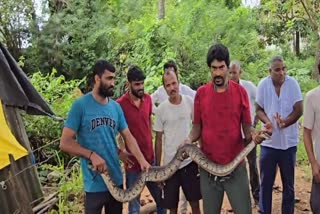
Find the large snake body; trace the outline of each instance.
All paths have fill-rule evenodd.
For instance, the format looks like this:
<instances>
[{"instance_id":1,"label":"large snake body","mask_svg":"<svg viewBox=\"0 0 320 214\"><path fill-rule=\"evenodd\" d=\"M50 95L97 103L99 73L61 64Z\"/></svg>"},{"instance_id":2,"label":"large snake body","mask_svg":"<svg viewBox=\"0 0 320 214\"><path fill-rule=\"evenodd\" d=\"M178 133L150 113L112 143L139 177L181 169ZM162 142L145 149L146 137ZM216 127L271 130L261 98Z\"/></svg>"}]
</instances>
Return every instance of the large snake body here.
<instances>
[{"instance_id":1,"label":"large snake body","mask_svg":"<svg viewBox=\"0 0 320 214\"><path fill-rule=\"evenodd\" d=\"M179 148L173 159L165 166L154 166L150 168L148 173L146 172L142 172L139 177L136 181L133 186L127 189L121 189L116 186L108 172L108 170L101 175L111 194L116 200L122 202L126 202L130 201L138 196L142 191L144 187L146 182L150 181L155 182L165 181L169 178L178 170L181 163L185 158L189 157L195 162L202 168L208 172L213 175L220 176L225 176L231 173L252 150L255 146L255 142L250 142L235 158L235 159L228 164L224 165L220 165L215 163L207 158L203 152L195 145L191 144L187 144Z\"/></svg>"}]
</instances>

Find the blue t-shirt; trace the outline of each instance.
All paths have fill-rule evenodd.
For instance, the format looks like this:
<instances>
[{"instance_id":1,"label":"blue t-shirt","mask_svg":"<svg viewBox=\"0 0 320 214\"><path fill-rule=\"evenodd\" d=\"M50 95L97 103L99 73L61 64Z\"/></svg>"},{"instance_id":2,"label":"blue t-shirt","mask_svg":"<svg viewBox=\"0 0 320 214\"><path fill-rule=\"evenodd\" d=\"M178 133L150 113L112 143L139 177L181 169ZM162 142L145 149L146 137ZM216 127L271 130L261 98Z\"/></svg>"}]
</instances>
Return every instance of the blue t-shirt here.
<instances>
[{"instance_id":1,"label":"blue t-shirt","mask_svg":"<svg viewBox=\"0 0 320 214\"><path fill-rule=\"evenodd\" d=\"M116 142L116 134L128 127L122 110L119 104L110 98L108 103L104 105L97 102L93 97L92 93L88 93L75 101L72 106L64 126L69 128L75 131L77 135L77 142L83 147L95 152L105 160L109 171L114 181L118 185L122 185L122 175L118 155L118 150ZM95 176L95 172L94 172L88 168L89 159L80 158L81 166L83 174L84 188L85 192L103 192L108 190L101 176L99 175Z\"/></svg>"}]
</instances>

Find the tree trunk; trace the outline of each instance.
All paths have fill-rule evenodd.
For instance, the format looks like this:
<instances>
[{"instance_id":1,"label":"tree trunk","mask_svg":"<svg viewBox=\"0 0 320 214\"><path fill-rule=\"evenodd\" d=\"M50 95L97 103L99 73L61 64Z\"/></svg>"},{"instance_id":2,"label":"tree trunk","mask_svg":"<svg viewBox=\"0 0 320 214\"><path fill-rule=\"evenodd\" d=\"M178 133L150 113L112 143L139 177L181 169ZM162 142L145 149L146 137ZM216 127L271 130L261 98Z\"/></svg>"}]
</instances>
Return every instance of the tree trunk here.
<instances>
[{"instance_id":1,"label":"tree trunk","mask_svg":"<svg viewBox=\"0 0 320 214\"><path fill-rule=\"evenodd\" d=\"M40 30L39 28L38 21L36 13L36 11L34 3L32 1L31 5L32 3L31 10L32 25L32 29L30 30L34 31L32 32L38 34Z\"/></svg>"},{"instance_id":2,"label":"tree trunk","mask_svg":"<svg viewBox=\"0 0 320 214\"><path fill-rule=\"evenodd\" d=\"M297 57L298 56L300 55L300 33L301 32L297 31L295 33L295 41L294 39L295 43L295 47L294 45L295 49L295 53Z\"/></svg>"},{"instance_id":3,"label":"tree trunk","mask_svg":"<svg viewBox=\"0 0 320 214\"><path fill-rule=\"evenodd\" d=\"M320 81L320 69L319 71L318 66L320 62L320 40L318 40L316 48L316 54L315 54L316 56L314 68L312 74L312 79L317 80L319 83Z\"/></svg>"},{"instance_id":4,"label":"tree trunk","mask_svg":"<svg viewBox=\"0 0 320 214\"><path fill-rule=\"evenodd\" d=\"M312 8L312 6L310 6L309 1L301 0L300 1L305 11L309 18L308 21L312 30L315 35L317 39L317 42L315 56L316 58L314 68L311 77L315 80L320 81L320 76L318 68L319 59L320 55L320 38L319 27L317 21L317 17L316 8Z\"/></svg>"},{"instance_id":5,"label":"tree trunk","mask_svg":"<svg viewBox=\"0 0 320 214\"><path fill-rule=\"evenodd\" d=\"M158 16L159 20L164 19L165 17L165 0L159 0L158 3Z\"/></svg>"}]
</instances>

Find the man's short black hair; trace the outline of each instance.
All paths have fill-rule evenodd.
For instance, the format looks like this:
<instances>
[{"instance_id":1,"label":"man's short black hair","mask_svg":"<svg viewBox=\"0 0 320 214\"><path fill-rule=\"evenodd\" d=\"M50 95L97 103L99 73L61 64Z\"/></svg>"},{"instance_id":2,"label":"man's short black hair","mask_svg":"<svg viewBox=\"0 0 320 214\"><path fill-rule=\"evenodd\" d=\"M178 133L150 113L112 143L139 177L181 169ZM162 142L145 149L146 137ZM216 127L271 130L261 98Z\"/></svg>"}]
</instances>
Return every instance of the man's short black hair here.
<instances>
[{"instance_id":1,"label":"man's short black hair","mask_svg":"<svg viewBox=\"0 0 320 214\"><path fill-rule=\"evenodd\" d=\"M221 61L219 62L223 61L225 62L228 68L229 68L230 61L229 52L227 47L221 44L213 44L209 49L207 55L207 63L208 67L211 67L211 64L214 60Z\"/></svg>"},{"instance_id":2,"label":"man's short black hair","mask_svg":"<svg viewBox=\"0 0 320 214\"><path fill-rule=\"evenodd\" d=\"M135 81L140 81L145 80L146 76L145 75L142 71L138 66L132 65L134 66L130 66L128 70L127 76L127 80L130 82Z\"/></svg>"},{"instance_id":3,"label":"man's short black hair","mask_svg":"<svg viewBox=\"0 0 320 214\"><path fill-rule=\"evenodd\" d=\"M115 73L115 68L111 63L106 60L98 60L93 67L93 78L96 74L97 75L100 77L104 74L105 70L107 70L113 73Z\"/></svg>"},{"instance_id":4,"label":"man's short black hair","mask_svg":"<svg viewBox=\"0 0 320 214\"><path fill-rule=\"evenodd\" d=\"M165 70L171 67L173 68L176 74L177 74L177 66L175 61L173 60L169 60L164 64L163 69Z\"/></svg>"}]
</instances>

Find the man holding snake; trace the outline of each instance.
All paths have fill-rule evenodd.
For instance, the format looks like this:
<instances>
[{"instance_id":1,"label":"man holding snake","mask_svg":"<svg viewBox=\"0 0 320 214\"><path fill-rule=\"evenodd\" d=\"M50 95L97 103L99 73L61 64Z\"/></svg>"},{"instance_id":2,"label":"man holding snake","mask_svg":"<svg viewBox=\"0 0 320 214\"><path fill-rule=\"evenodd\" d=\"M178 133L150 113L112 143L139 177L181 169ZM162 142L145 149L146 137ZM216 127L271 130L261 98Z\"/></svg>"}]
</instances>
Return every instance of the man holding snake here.
<instances>
[{"instance_id":1,"label":"man holding snake","mask_svg":"<svg viewBox=\"0 0 320 214\"><path fill-rule=\"evenodd\" d=\"M206 155L211 160L218 164L224 165L229 163L243 150L244 146L252 141L250 107L247 94L244 88L238 84L228 79L228 70L230 62L229 53L228 49L222 44L215 44L209 48L207 55L207 64L210 69L212 77L212 81L200 87L197 91L194 103L194 113L193 126L188 138L184 142L189 143L194 142L201 138L201 149ZM225 191L233 209L239 214L252 214L248 177L244 160L242 161L236 169L231 174L222 177L213 175L200 168L200 184L203 201L203 210L205 214L214 213L220 213ZM255 133L254 141L259 144L263 139ZM241 125L244 133L244 141L241 134Z\"/></svg>"}]
</instances>

